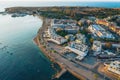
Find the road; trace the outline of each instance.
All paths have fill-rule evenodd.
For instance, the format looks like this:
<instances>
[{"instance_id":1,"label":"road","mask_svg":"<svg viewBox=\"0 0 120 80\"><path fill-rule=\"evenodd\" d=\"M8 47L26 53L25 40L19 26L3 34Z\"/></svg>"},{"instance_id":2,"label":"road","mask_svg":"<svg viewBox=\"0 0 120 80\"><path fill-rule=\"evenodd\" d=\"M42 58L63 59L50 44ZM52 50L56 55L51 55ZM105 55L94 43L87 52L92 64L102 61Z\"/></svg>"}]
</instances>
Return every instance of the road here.
<instances>
[{"instance_id":1,"label":"road","mask_svg":"<svg viewBox=\"0 0 120 80\"><path fill-rule=\"evenodd\" d=\"M46 45L46 49L49 51L49 50L53 50L53 49L57 51L59 53L55 53L51 52L53 53L49 52L48 54L49 55L53 56L51 57L55 59L55 61L60 63L67 69L72 71L76 73L80 76L82 76L86 78L88 80L95 80L95 74L97 74L98 75L97 80L105 80L103 76L100 74L96 72L86 68L86 67L79 65L71 61L70 61L67 59L61 56L61 54L59 52L63 50L60 46L57 46L52 43L45 42L47 41L45 40L47 39L43 38L42 34L44 33L42 32L46 30L48 25L46 24L50 23L49 20L45 20L43 26L39 31L38 36L39 36L41 40L39 40L43 42L41 43L44 43Z\"/></svg>"},{"instance_id":2,"label":"road","mask_svg":"<svg viewBox=\"0 0 120 80\"><path fill-rule=\"evenodd\" d=\"M109 71L108 70L108 66L100 65L100 67L98 69L99 72L103 74L111 77L113 79L111 80L116 80L120 78L120 76L116 74Z\"/></svg>"}]
</instances>

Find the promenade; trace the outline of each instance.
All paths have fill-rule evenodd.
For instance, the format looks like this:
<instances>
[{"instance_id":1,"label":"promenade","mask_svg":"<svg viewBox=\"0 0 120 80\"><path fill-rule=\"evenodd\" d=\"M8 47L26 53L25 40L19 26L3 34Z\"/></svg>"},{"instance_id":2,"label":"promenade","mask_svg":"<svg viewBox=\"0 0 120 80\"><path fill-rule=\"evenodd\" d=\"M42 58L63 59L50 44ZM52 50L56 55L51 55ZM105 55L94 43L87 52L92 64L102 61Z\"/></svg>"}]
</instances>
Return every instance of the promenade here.
<instances>
[{"instance_id":1,"label":"promenade","mask_svg":"<svg viewBox=\"0 0 120 80\"><path fill-rule=\"evenodd\" d=\"M59 66L63 69L62 70L64 69L68 71L76 77L80 79L81 80L105 80L103 76L104 75L99 74L99 73L86 68L82 66L71 61L70 61L62 56L61 55L61 54L57 52L57 53L52 52L48 49L50 49L50 45L48 46L47 47L48 43L47 45L47 40L44 39L43 36L44 31L48 28L49 25L50 27L50 19L43 19L43 24L39 31L38 32L38 33L35 39L34 38L35 43L39 46L40 50L49 58L50 58L51 61L55 62L59 65L61 65ZM97 77L94 75L98 75Z\"/></svg>"},{"instance_id":2,"label":"promenade","mask_svg":"<svg viewBox=\"0 0 120 80\"><path fill-rule=\"evenodd\" d=\"M108 71L108 67L103 65L100 65L100 67L98 69L99 72L105 75L109 76L114 80L119 80L120 76L120 75L116 74L112 72Z\"/></svg>"}]
</instances>

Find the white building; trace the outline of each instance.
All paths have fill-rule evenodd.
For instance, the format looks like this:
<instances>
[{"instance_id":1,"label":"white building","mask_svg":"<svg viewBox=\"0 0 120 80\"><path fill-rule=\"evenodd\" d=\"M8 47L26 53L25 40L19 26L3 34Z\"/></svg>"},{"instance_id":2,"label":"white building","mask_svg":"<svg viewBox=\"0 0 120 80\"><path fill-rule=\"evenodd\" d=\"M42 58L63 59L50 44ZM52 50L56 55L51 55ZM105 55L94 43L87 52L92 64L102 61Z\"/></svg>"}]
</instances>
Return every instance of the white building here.
<instances>
[{"instance_id":1,"label":"white building","mask_svg":"<svg viewBox=\"0 0 120 80\"><path fill-rule=\"evenodd\" d=\"M51 23L51 26L55 27L59 26L57 27L63 27L67 25L76 26L77 21L69 19L53 19Z\"/></svg>"},{"instance_id":2,"label":"white building","mask_svg":"<svg viewBox=\"0 0 120 80\"><path fill-rule=\"evenodd\" d=\"M58 44L62 44L66 42L67 42L67 38L66 40L64 37L57 35L54 29L52 28L50 29L48 29L48 34L50 37L51 38L47 40L50 41L54 42Z\"/></svg>"},{"instance_id":3,"label":"white building","mask_svg":"<svg viewBox=\"0 0 120 80\"><path fill-rule=\"evenodd\" d=\"M68 45L70 46L65 47L78 55L76 58L76 59L81 60L87 55L88 51L88 46L86 45L74 42L72 42Z\"/></svg>"},{"instance_id":4,"label":"white building","mask_svg":"<svg viewBox=\"0 0 120 80\"><path fill-rule=\"evenodd\" d=\"M94 41L93 44L92 49L94 52L94 54L95 56L101 53L102 45L100 41Z\"/></svg>"},{"instance_id":5,"label":"white building","mask_svg":"<svg viewBox=\"0 0 120 80\"><path fill-rule=\"evenodd\" d=\"M120 61L114 61L113 63L112 61L108 67L108 70L119 75L120 75Z\"/></svg>"},{"instance_id":6,"label":"white building","mask_svg":"<svg viewBox=\"0 0 120 80\"><path fill-rule=\"evenodd\" d=\"M85 35L80 34L76 34L76 42L79 43L85 43L86 42L86 38Z\"/></svg>"},{"instance_id":7,"label":"white building","mask_svg":"<svg viewBox=\"0 0 120 80\"><path fill-rule=\"evenodd\" d=\"M72 41L76 40L75 39L75 36L73 34L69 34L65 36L66 39Z\"/></svg>"},{"instance_id":8,"label":"white building","mask_svg":"<svg viewBox=\"0 0 120 80\"><path fill-rule=\"evenodd\" d=\"M75 25L78 23L74 20L66 19L53 19L51 23L52 28L56 29L61 28L61 29L66 31L67 33L72 34L77 33L79 30L79 26Z\"/></svg>"},{"instance_id":9,"label":"white building","mask_svg":"<svg viewBox=\"0 0 120 80\"><path fill-rule=\"evenodd\" d=\"M80 26L74 26L68 25L64 27L63 30L64 30L68 33L70 34L74 34L78 32L80 28L78 27Z\"/></svg>"},{"instance_id":10,"label":"white building","mask_svg":"<svg viewBox=\"0 0 120 80\"><path fill-rule=\"evenodd\" d=\"M90 30L91 33L92 31L93 35L97 35L98 37L103 38L114 39L114 36L110 33L108 32L103 28L99 25L91 25L87 28Z\"/></svg>"}]
</instances>

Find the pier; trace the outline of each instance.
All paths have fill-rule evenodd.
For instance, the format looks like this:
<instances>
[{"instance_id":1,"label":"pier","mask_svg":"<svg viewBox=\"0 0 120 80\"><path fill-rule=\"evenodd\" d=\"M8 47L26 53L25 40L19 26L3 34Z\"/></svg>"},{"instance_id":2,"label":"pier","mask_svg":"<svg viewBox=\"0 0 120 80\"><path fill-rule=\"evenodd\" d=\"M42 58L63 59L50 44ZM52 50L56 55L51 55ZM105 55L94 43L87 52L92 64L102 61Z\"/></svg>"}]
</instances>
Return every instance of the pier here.
<instances>
[{"instance_id":1,"label":"pier","mask_svg":"<svg viewBox=\"0 0 120 80\"><path fill-rule=\"evenodd\" d=\"M65 68L63 69L54 76L54 78L55 78L59 79L63 74L67 72L67 70Z\"/></svg>"}]
</instances>

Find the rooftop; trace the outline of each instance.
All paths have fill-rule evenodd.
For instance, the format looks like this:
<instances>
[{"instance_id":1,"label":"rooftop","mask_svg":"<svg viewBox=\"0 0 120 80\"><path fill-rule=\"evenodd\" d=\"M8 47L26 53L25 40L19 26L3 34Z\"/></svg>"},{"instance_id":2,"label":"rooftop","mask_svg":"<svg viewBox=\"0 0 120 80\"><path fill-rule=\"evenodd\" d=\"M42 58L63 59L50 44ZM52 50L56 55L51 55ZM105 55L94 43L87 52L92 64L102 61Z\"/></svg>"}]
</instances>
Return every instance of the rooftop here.
<instances>
[{"instance_id":1,"label":"rooftop","mask_svg":"<svg viewBox=\"0 0 120 80\"><path fill-rule=\"evenodd\" d=\"M91 25L97 30L100 31L104 31L106 30L99 25L93 24L95 25Z\"/></svg>"},{"instance_id":2,"label":"rooftop","mask_svg":"<svg viewBox=\"0 0 120 80\"><path fill-rule=\"evenodd\" d=\"M95 46L100 47L101 43L100 41L95 41L94 40L93 45L97 45Z\"/></svg>"},{"instance_id":3,"label":"rooftop","mask_svg":"<svg viewBox=\"0 0 120 80\"><path fill-rule=\"evenodd\" d=\"M53 22L54 24L58 24L69 25L75 25L76 23L76 21L75 20L65 19L54 19Z\"/></svg>"},{"instance_id":4,"label":"rooftop","mask_svg":"<svg viewBox=\"0 0 120 80\"><path fill-rule=\"evenodd\" d=\"M88 46L80 43L72 42L68 45L71 47L81 51L84 52L88 49Z\"/></svg>"}]
</instances>

